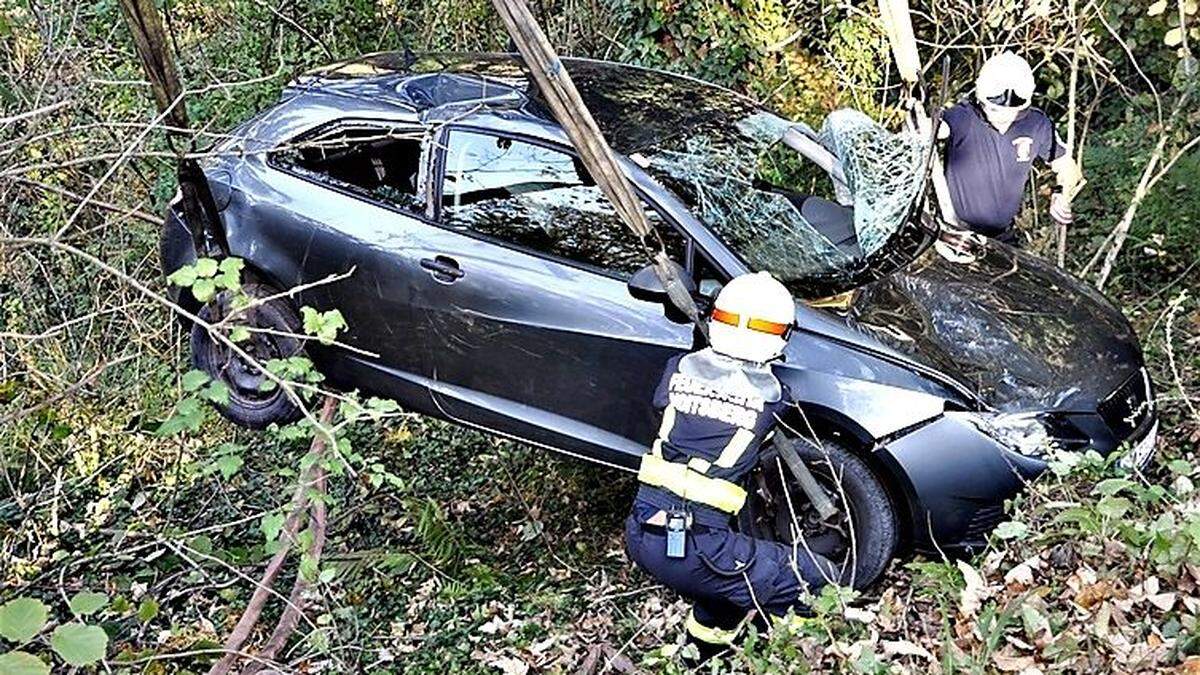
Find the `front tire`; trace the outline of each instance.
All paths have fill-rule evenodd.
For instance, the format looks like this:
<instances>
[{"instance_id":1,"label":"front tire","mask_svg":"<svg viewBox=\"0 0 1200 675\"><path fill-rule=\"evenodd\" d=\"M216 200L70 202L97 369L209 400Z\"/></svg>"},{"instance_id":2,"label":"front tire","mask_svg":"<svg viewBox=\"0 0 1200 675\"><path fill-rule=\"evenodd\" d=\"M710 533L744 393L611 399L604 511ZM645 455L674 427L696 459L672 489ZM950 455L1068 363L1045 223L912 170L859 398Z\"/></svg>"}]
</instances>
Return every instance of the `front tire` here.
<instances>
[{"instance_id":1,"label":"front tire","mask_svg":"<svg viewBox=\"0 0 1200 675\"><path fill-rule=\"evenodd\" d=\"M191 328L191 347L193 367L224 383L229 391L229 405L213 404L222 415L240 426L260 430L272 424L285 424L299 419L302 411L278 385L264 390L263 383L269 381L259 368L236 354L224 343L214 339L203 325L196 323ZM252 328L250 338L240 343L240 347L259 363L301 355L304 351L302 340L296 336L300 334L302 325L297 313L288 298L276 298L245 311L237 323ZM217 322L230 311L231 294L224 292L198 310L198 315L205 323ZM279 291L261 284L246 284L242 290L252 298L265 298L276 295Z\"/></svg>"},{"instance_id":2,"label":"front tire","mask_svg":"<svg viewBox=\"0 0 1200 675\"><path fill-rule=\"evenodd\" d=\"M841 571L840 584L858 589L869 587L883 575L897 548L899 533L896 511L884 485L865 461L836 441L819 438L820 446L798 437L794 442L796 452L840 510L831 523L823 523L784 462L770 446L765 447L759 465L752 474L750 492L738 520L741 530L755 537L808 547L833 561Z\"/></svg>"}]
</instances>

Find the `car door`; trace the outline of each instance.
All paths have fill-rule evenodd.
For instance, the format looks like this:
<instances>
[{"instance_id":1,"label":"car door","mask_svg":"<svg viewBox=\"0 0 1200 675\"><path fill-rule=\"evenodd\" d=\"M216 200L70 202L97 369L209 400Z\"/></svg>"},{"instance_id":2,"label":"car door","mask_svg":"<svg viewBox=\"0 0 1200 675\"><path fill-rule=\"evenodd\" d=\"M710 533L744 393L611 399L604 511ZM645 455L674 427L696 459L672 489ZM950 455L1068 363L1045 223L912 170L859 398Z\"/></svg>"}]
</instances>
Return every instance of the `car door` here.
<instances>
[{"instance_id":1,"label":"car door","mask_svg":"<svg viewBox=\"0 0 1200 675\"><path fill-rule=\"evenodd\" d=\"M419 311L427 312L434 339L434 397L445 413L454 418L605 461L628 464L643 452L653 433L652 394L668 358L693 346L693 326L666 319L663 304L633 299L625 283L630 274L647 263L644 252L573 156L556 147L455 127L443 140L441 212L442 234L422 255L429 274L418 296ZM648 211L677 260L686 256L686 239L653 211Z\"/></svg>"},{"instance_id":2,"label":"car door","mask_svg":"<svg viewBox=\"0 0 1200 675\"><path fill-rule=\"evenodd\" d=\"M247 220L234 218L230 236L244 238L247 250L278 251L277 262L263 261L284 287L304 286L298 300L320 310L339 309L350 329L339 338L351 348L312 349L323 370L335 383L395 398L411 409L433 410L426 383L433 370L424 314L411 311L412 289L428 279L418 260L422 231L438 229L427 222L428 197L421 185L424 129L420 126L344 120L324 126L287 143L259 166L248 194L275 194L275 198L253 203L253 228Z\"/></svg>"}]
</instances>

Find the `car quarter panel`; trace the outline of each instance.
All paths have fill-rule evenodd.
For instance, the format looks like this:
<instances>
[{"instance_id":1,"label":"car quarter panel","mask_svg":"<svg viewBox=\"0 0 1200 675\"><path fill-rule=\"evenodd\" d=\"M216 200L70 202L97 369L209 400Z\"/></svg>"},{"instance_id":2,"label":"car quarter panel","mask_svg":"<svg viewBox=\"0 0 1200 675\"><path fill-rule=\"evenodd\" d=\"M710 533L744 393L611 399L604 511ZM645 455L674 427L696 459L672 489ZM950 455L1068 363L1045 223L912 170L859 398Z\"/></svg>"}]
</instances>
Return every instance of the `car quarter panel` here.
<instances>
[{"instance_id":1,"label":"car quarter panel","mask_svg":"<svg viewBox=\"0 0 1200 675\"><path fill-rule=\"evenodd\" d=\"M243 258L282 289L305 285L297 301L323 311L337 308L352 328L341 339L355 350L337 349L319 350L313 355L333 382L374 389L379 394L400 398L416 408L427 407L428 393L421 379L429 374L429 349L411 309L414 280L423 274L415 257L423 228L431 227L418 218L347 195L274 168L259 156L238 161L229 166L233 187L229 204L222 214L232 254Z\"/></svg>"}]
</instances>

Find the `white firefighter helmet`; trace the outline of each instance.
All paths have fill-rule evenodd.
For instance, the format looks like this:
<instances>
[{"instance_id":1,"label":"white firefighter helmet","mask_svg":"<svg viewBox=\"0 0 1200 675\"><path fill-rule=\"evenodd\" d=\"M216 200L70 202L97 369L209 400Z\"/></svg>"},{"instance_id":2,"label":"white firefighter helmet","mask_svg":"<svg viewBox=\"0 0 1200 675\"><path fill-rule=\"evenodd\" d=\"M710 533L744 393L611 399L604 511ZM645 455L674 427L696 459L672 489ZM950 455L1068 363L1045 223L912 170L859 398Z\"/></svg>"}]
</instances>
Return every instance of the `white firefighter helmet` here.
<instances>
[{"instance_id":1,"label":"white firefighter helmet","mask_svg":"<svg viewBox=\"0 0 1200 675\"><path fill-rule=\"evenodd\" d=\"M1029 64L1025 59L1010 51L1005 51L991 57L984 63L977 76L975 90L976 98L989 122L1004 133L1022 111L1029 107L1035 87L1034 75Z\"/></svg>"},{"instance_id":2,"label":"white firefighter helmet","mask_svg":"<svg viewBox=\"0 0 1200 675\"><path fill-rule=\"evenodd\" d=\"M782 353L795 321L795 305L790 292L767 272L758 272L739 276L731 281L718 293L709 323L709 338L713 350L723 355L757 363L764 363L775 359Z\"/></svg>"}]
</instances>

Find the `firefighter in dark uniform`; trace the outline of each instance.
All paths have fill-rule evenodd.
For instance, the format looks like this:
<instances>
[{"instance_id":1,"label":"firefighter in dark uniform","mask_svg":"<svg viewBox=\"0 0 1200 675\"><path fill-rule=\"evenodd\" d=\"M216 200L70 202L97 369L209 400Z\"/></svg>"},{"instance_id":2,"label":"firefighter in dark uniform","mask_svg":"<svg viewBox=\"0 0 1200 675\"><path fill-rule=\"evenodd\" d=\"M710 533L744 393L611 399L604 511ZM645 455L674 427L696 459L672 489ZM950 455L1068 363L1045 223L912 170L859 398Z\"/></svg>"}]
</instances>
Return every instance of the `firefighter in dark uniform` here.
<instances>
[{"instance_id":1,"label":"firefighter in dark uniform","mask_svg":"<svg viewBox=\"0 0 1200 675\"><path fill-rule=\"evenodd\" d=\"M694 603L685 628L705 659L729 647L751 609L772 617L802 606L802 594L816 591L835 576L831 562L803 548L754 538L732 530L732 523L746 499L745 479L757 463L761 444L772 432L788 398L769 364L780 356L795 318L794 301L786 288L764 271L735 278L719 294L709 323L711 347L670 360L655 395L655 404L664 414L652 451L643 457L639 473L641 485L626 525L626 547L631 558L651 576Z\"/></svg>"},{"instance_id":2,"label":"firefighter in dark uniform","mask_svg":"<svg viewBox=\"0 0 1200 675\"><path fill-rule=\"evenodd\" d=\"M945 175L955 215L960 225L978 233L1015 245L1021 243L1012 225L1022 204L1033 161L1039 159L1047 164L1056 175L1056 187L1051 196L1049 213L1055 221L1065 226L1073 221L1071 201L1080 184L1081 176L1068 148L1061 141L1049 116L1030 105L1036 82L1031 68L1023 58L1011 52L1004 52L987 59L977 75L974 101L960 103L945 111L939 136L946 139Z\"/></svg>"}]
</instances>

